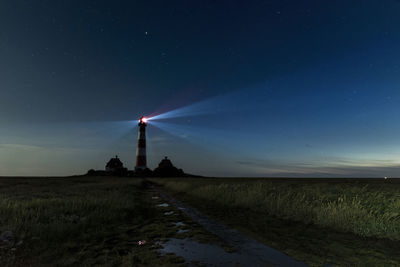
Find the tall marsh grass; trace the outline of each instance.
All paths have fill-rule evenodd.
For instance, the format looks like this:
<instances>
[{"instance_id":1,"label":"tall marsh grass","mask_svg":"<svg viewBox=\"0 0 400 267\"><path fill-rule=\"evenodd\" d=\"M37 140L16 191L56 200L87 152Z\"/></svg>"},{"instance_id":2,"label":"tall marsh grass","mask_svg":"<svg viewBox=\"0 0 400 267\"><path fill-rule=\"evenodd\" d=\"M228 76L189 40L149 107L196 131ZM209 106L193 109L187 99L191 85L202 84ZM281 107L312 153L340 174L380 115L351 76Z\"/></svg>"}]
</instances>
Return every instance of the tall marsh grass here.
<instances>
[{"instance_id":1,"label":"tall marsh grass","mask_svg":"<svg viewBox=\"0 0 400 267\"><path fill-rule=\"evenodd\" d=\"M125 239L125 233L123 227L137 226L154 217L154 211L148 202L142 200L141 196L145 193L142 187L141 180L124 178L83 178L78 179L48 178L8 178L0 179L0 234L5 231L12 232L16 243L22 244L14 248L0 247L0 266L25 266L48 264L52 266L72 265L79 266L104 265L109 266L117 265L120 261L118 249L123 249L126 242L130 242L130 238ZM121 240L114 245L115 240Z\"/></svg>"},{"instance_id":2,"label":"tall marsh grass","mask_svg":"<svg viewBox=\"0 0 400 267\"><path fill-rule=\"evenodd\" d=\"M258 213L262 216L275 216L279 218L313 224L334 229L345 232L351 232L361 236L368 237L388 238L394 240L400 240L400 184L378 184L338 182L313 182L301 181L297 179L292 181L288 180L236 179L153 179L156 183L161 184L170 190L181 193L201 201L208 201L214 205L229 209L248 209Z\"/></svg>"}]
</instances>

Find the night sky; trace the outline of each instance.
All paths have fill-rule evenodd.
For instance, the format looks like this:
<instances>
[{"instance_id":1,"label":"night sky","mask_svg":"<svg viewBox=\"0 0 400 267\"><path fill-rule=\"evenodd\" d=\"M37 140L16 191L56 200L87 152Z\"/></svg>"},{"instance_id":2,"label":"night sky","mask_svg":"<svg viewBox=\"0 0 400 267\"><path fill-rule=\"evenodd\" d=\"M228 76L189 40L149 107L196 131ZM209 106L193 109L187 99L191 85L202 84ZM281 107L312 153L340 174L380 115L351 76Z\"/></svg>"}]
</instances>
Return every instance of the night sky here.
<instances>
[{"instance_id":1,"label":"night sky","mask_svg":"<svg viewBox=\"0 0 400 267\"><path fill-rule=\"evenodd\" d=\"M400 177L400 0L271 1L43 1L2 0L0 8L0 176L26 176L83 174L89 169L103 169L107 161L117 154L129 169L134 169L137 137L137 120L141 115L155 116L147 128L149 168L154 168L164 156L168 156L176 166L190 173L214 176L373 177Z\"/></svg>"}]
</instances>

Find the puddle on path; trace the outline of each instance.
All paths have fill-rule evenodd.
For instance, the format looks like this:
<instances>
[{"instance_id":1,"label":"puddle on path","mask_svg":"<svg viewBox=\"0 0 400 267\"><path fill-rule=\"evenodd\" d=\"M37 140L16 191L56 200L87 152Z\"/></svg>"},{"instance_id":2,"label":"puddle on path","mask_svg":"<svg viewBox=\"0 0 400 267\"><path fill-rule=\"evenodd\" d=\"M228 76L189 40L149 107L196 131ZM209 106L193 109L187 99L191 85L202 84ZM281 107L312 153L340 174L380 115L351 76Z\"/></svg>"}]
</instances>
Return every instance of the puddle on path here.
<instances>
[{"instance_id":1,"label":"puddle on path","mask_svg":"<svg viewBox=\"0 0 400 267\"><path fill-rule=\"evenodd\" d=\"M233 262L238 262L239 266L299 266L307 266L305 263L299 262L279 251L263 244L247 236L242 234L236 230L216 222L207 216L203 214L194 208L179 201L158 188L155 187L156 191L173 206L184 208L183 212L196 222L200 224L206 230L218 236L237 251L237 253L228 253L217 245L200 244L196 241L190 240L183 241L178 239L177 240L171 239L166 244L168 245L163 249L168 249L168 252L174 253L186 259L185 256L188 256L187 262L199 260L210 266L227 264L229 266L234 266ZM192 260L190 257L192 254Z\"/></svg>"},{"instance_id":2,"label":"puddle on path","mask_svg":"<svg viewBox=\"0 0 400 267\"><path fill-rule=\"evenodd\" d=\"M229 253L217 245L211 244L203 244L196 241L192 239L179 239L171 238L167 242L159 244L164 248L160 249L161 254L173 253L178 256L184 258L187 263L193 262L200 262L206 266L266 266L268 263L262 263L254 261L254 259L250 258L245 255L236 253Z\"/></svg>"},{"instance_id":3,"label":"puddle on path","mask_svg":"<svg viewBox=\"0 0 400 267\"><path fill-rule=\"evenodd\" d=\"M156 206L163 207L167 207L170 205L166 203L161 203L163 204L159 204Z\"/></svg>"},{"instance_id":4,"label":"puddle on path","mask_svg":"<svg viewBox=\"0 0 400 267\"><path fill-rule=\"evenodd\" d=\"M182 222L174 222L176 223L172 223L177 227L185 226L186 224Z\"/></svg>"},{"instance_id":5,"label":"puddle on path","mask_svg":"<svg viewBox=\"0 0 400 267\"><path fill-rule=\"evenodd\" d=\"M190 231L186 229L178 229L177 233L179 234L182 233L186 233Z\"/></svg>"},{"instance_id":6,"label":"puddle on path","mask_svg":"<svg viewBox=\"0 0 400 267\"><path fill-rule=\"evenodd\" d=\"M171 215L175 212L172 211L168 211L170 212L165 212L164 215Z\"/></svg>"}]
</instances>

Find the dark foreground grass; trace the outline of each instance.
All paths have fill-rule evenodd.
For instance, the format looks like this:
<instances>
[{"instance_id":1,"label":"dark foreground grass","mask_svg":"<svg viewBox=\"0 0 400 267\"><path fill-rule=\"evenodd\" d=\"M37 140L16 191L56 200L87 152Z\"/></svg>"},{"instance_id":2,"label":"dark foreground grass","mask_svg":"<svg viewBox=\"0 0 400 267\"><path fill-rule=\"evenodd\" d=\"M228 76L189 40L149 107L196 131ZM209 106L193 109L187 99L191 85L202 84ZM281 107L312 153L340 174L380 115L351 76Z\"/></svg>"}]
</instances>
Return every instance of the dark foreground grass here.
<instances>
[{"instance_id":1,"label":"dark foreground grass","mask_svg":"<svg viewBox=\"0 0 400 267\"><path fill-rule=\"evenodd\" d=\"M170 227L170 222L166 221L163 211L158 209L151 201L151 197L141 179L101 177L84 178L0 178L0 232L9 231L13 232L14 239L12 243L0 246L0 266L144 266L174 266L182 264L182 259L171 255L162 257L157 253L155 242L163 238L174 236L176 231ZM138 240L148 240L145 246L137 246Z\"/></svg>"},{"instance_id":2,"label":"dark foreground grass","mask_svg":"<svg viewBox=\"0 0 400 267\"><path fill-rule=\"evenodd\" d=\"M339 265L380 266L400 266L400 184L398 180L334 179L213 179L205 178L185 179L151 179L156 183L162 185L177 196L208 214L251 235L266 244L281 250L298 259L317 266L327 263L331 263Z\"/></svg>"}]
</instances>

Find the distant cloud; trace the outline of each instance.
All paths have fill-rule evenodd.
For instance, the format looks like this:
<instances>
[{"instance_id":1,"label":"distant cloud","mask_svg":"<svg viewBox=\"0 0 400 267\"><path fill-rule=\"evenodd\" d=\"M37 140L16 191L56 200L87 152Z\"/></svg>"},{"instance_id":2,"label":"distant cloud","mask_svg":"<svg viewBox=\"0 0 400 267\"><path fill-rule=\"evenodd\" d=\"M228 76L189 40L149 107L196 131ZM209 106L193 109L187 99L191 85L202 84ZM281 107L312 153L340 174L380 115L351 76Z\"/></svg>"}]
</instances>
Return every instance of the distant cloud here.
<instances>
[{"instance_id":1,"label":"distant cloud","mask_svg":"<svg viewBox=\"0 0 400 267\"><path fill-rule=\"evenodd\" d=\"M0 143L0 148L3 149L42 149L42 147L38 146L31 145L19 144L12 144L4 143Z\"/></svg>"},{"instance_id":2,"label":"distant cloud","mask_svg":"<svg viewBox=\"0 0 400 267\"><path fill-rule=\"evenodd\" d=\"M243 160L235 161L235 163L246 169L248 173L252 173L257 176L295 177L386 177L400 177L400 163L393 160L353 160L343 157L333 157L320 162L310 161L310 162L267 160L264 161L260 160Z\"/></svg>"},{"instance_id":3,"label":"distant cloud","mask_svg":"<svg viewBox=\"0 0 400 267\"><path fill-rule=\"evenodd\" d=\"M256 163L249 161L236 161L237 164L244 165L258 165Z\"/></svg>"}]
</instances>

